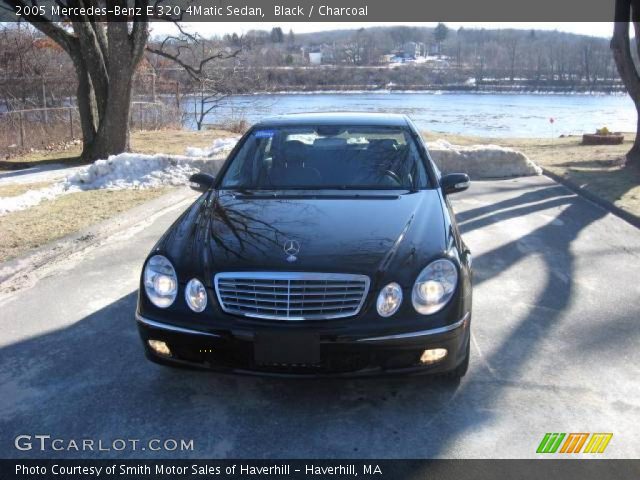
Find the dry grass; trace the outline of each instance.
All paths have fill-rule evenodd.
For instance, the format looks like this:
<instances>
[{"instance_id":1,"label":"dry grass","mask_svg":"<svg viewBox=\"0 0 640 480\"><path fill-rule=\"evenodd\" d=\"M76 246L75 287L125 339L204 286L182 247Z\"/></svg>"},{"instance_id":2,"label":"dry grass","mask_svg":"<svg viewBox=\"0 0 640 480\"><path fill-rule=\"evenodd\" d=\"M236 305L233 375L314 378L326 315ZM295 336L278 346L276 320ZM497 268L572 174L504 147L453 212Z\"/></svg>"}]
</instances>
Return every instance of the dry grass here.
<instances>
[{"instance_id":1,"label":"dry grass","mask_svg":"<svg viewBox=\"0 0 640 480\"><path fill-rule=\"evenodd\" d=\"M570 182L574 185L598 196L635 215L640 217L640 170L622 168L620 164L625 154L631 147L634 137L633 133L625 134L625 141L622 145L600 146L581 146L581 137L574 136L561 138L537 139L487 138L422 132L427 140L444 139L454 144L468 145L475 144L495 144L520 150L536 163Z\"/></svg>"},{"instance_id":2,"label":"dry grass","mask_svg":"<svg viewBox=\"0 0 640 480\"><path fill-rule=\"evenodd\" d=\"M47 187L52 184L49 182L36 182L32 183L23 183L4 185L0 185L0 197L11 197L18 196L30 190L35 190Z\"/></svg>"},{"instance_id":3,"label":"dry grass","mask_svg":"<svg viewBox=\"0 0 640 480\"><path fill-rule=\"evenodd\" d=\"M208 130L199 132L167 129L168 130L138 131L131 133L131 147L133 152L149 154L162 153L183 155L187 146L193 146L201 148L211 145L214 138L238 135L224 130ZM57 163L75 165L83 163L79 156L81 152L81 145L71 145L66 150L52 151L36 151L17 156L4 160L0 160L0 170L12 170L37 165Z\"/></svg>"},{"instance_id":4,"label":"dry grass","mask_svg":"<svg viewBox=\"0 0 640 480\"><path fill-rule=\"evenodd\" d=\"M167 188L161 189L129 190L110 191L106 190L95 190L68 194L25 210L10 213L0 217L0 262L2 262L64 236L75 233L168 192Z\"/></svg>"},{"instance_id":5,"label":"dry grass","mask_svg":"<svg viewBox=\"0 0 640 480\"><path fill-rule=\"evenodd\" d=\"M111 191L99 190L82 192L65 195L25 210L10 213L0 217L0 262L7 260L52 241L77 232L166 193L169 188L159 189ZM159 153L184 154L187 146L206 147L212 143L214 138L235 135L227 131L215 130L196 132L177 130L161 130L157 131L140 131L132 133L132 151L150 154ZM0 169L49 163L61 163L76 164L80 163L80 146L74 146L66 150L34 152L0 162ZM0 185L0 197L5 197L19 195L29 190L45 187L47 183Z\"/></svg>"},{"instance_id":6,"label":"dry grass","mask_svg":"<svg viewBox=\"0 0 640 480\"><path fill-rule=\"evenodd\" d=\"M190 131L178 130L163 130L161 131L142 131L133 133L131 138L132 148L134 152L150 154L161 153L184 155L187 146L202 148L210 146L215 138L233 136L238 135L231 132L223 130Z\"/></svg>"}]
</instances>

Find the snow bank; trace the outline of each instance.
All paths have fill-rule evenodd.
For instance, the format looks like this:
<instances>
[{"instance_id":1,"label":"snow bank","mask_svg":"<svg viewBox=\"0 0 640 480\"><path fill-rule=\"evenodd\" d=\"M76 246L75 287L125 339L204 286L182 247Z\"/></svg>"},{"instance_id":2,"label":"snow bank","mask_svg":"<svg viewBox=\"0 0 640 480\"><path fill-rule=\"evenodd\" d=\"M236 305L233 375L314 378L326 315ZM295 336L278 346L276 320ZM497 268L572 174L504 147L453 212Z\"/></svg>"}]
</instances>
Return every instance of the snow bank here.
<instances>
[{"instance_id":1,"label":"snow bank","mask_svg":"<svg viewBox=\"0 0 640 480\"><path fill-rule=\"evenodd\" d=\"M516 150L495 145L481 145L465 146L453 145L444 140L438 140L429 144L429 151L433 160L443 173L461 172L466 173L473 179L494 178L540 175L543 171L524 154Z\"/></svg>"},{"instance_id":2,"label":"snow bank","mask_svg":"<svg viewBox=\"0 0 640 480\"><path fill-rule=\"evenodd\" d=\"M240 137L231 137L229 138L218 138L213 141L211 147L202 149L195 147L187 147L186 152L186 156L193 157L214 157L218 158L222 155L226 156L236 144Z\"/></svg>"},{"instance_id":3,"label":"snow bank","mask_svg":"<svg viewBox=\"0 0 640 480\"><path fill-rule=\"evenodd\" d=\"M0 215L34 206L45 200L50 200L64 194L85 190L104 189L114 190L152 188L185 185L192 174L202 172L213 174L217 173L228 153L238 141L237 137L215 139L211 147L204 149L189 147L185 156L160 154L150 155L127 153L112 156L105 160L100 160L71 174L63 180L45 188L29 191L19 196L0 198Z\"/></svg>"},{"instance_id":4,"label":"snow bank","mask_svg":"<svg viewBox=\"0 0 640 480\"><path fill-rule=\"evenodd\" d=\"M149 155L126 153L110 157L106 160L98 160L91 165L69 177L65 181L68 189L76 188L82 190L105 188L109 189L154 188L164 186L174 186L186 184L190 176L195 173L202 172L216 174L229 152L238 141L237 137L215 139L211 147L203 149L188 146L185 156L169 155L163 154Z\"/></svg>"},{"instance_id":5,"label":"snow bank","mask_svg":"<svg viewBox=\"0 0 640 480\"><path fill-rule=\"evenodd\" d=\"M126 153L110 157L106 160L98 160L88 167L70 176L63 182L67 191L102 189L120 190L125 189L155 188L165 186L176 186L185 184L191 175L202 170L215 172L223 159L206 159L193 157L158 154L154 155L146 155Z\"/></svg>"}]
</instances>

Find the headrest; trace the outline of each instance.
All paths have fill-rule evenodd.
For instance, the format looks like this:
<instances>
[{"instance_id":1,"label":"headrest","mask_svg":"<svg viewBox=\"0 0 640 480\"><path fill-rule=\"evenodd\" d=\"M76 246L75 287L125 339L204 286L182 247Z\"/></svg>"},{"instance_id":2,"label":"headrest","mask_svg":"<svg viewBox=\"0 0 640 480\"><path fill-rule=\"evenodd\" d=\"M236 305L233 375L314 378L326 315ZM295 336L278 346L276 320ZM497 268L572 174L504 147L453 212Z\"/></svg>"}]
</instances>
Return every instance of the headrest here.
<instances>
[{"instance_id":1,"label":"headrest","mask_svg":"<svg viewBox=\"0 0 640 480\"><path fill-rule=\"evenodd\" d=\"M298 151L303 149L307 147L307 144L299 140L289 140L285 142L284 143L284 149L285 153L290 150L293 150Z\"/></svg>"},{"instance_id":2,"label":"headrest","mask_svg":"<svg viewBox=\"0 0 640 480\"><path fill-rule=\"evenodd\" d=\"M385 150L397 150L398 144L395 139L369 139L369 145L368 149Z\"/></svg>"}]
</instances>

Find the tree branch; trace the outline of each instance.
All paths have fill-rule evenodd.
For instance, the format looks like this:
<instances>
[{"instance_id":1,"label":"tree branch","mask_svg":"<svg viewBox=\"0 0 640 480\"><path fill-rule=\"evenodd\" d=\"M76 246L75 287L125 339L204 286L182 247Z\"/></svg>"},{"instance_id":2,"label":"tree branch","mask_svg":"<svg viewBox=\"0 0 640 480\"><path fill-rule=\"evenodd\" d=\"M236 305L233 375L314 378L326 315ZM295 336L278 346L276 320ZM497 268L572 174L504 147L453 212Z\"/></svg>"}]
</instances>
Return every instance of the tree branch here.
<instances>
[{"instance_id":1,"label":"tree branch","mask_svg":"<svg viewBox=\"0 0 640 480\"><path fill-rule=\"evenodd\" d=\"M134 21L132 31L130 37L131 49L135 64L137 64L144 52L149 35L147 11L148 0L135 0L135 6L140 8L143 13L142 18L137 19Z\"/></svg>"},{"instance_id":2,"label":"tree branch","mask_svg":"<svg viewBox=\"0 0 640 480\"><path fill-rule=\"evenodd\" d=\"M218 52L201 60L197 66L194 66L187 63L180 58L180 47L188 48L184 46L177 46L178 54L173 54L164 50L165 43L169 37L167 37L161 44L160 48L155 48L147 45L146 50L151 53L155 54L168 59L174 62L183 68L193 80L201 81L203 76L204 70L208 63L215 60L223 60L236 57L241 51L241 48L228 54L222 52Z\"/></svg>"},{"instance_id":3,"label":"tree branch","mask_svg":"<svg viewBox=\"0 0 640 480\"><path fill-rule=\"evenodd\" d=\"M21 14L20 18L30 23L36 28L55 42L70 55L77 46L74 36L69 33L62 27L57 25L50 19L43 15L27 15ZM26 1L18 0L2 0L2 4L8 4L8 10L16 12L18 6L23 7L29 6ZM35 3L31 1L31 6Z\"/></svg>"}]
</instances>

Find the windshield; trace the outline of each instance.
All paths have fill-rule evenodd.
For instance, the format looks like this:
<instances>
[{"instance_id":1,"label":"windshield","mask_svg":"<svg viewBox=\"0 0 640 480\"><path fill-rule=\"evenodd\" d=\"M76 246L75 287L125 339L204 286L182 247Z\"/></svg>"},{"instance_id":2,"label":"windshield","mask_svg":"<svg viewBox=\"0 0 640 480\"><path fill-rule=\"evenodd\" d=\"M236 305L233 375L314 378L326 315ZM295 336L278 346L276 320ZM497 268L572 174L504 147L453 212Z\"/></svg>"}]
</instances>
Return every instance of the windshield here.
<instances>
[{"instance_id":1,"label":"windshield","mask_svg":"<svg viewBox=\"0 0 640 480\"><path fill-rule=\"evenodd\" d=\"M221 188L255 190L280 189L417 189L427 187L427 175L415 142L407 128L320 126L306 127L285 127L254 130L246 139L231 161L221 181Z\"/></svg>"}]
</instances>

